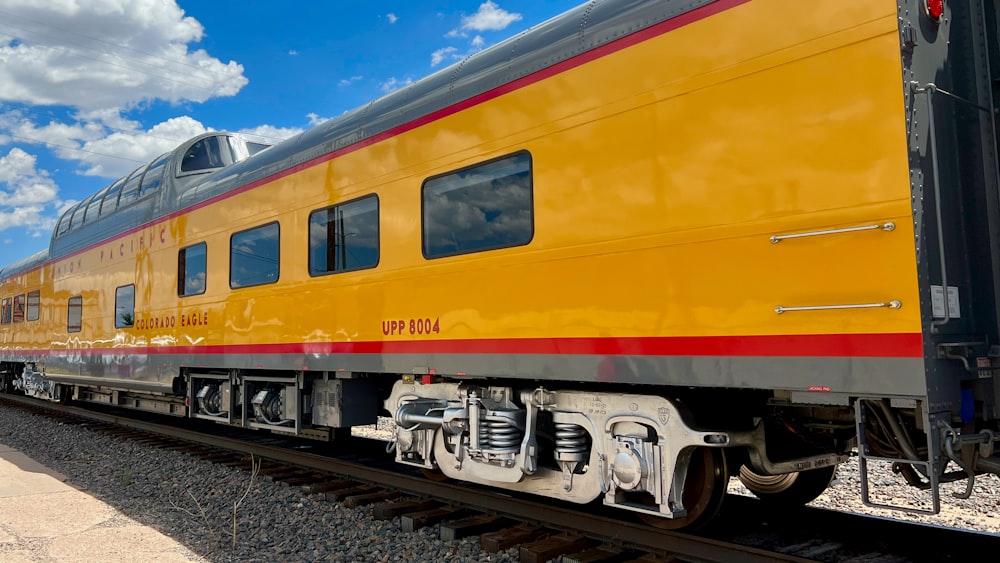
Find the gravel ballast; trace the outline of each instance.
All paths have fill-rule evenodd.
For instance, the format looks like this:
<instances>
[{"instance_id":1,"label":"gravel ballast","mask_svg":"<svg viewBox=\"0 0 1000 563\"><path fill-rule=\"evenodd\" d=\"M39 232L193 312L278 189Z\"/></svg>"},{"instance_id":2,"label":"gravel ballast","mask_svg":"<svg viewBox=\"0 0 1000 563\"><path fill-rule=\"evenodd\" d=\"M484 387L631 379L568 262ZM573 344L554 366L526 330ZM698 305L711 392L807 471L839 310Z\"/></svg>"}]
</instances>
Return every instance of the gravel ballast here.
<instances>
[{"instance_id":1,"label":"gravel ballast","mask_svg":"<svg viewBox=\"0 0 1000 563\"><path fill-rule=\"evenodd\" d=\"M207 561L451 561L518 561L517 547L494 555L480 551L478 536L454 542L441 542L436 525L410 534L398 531L398 521L374 521L371 507L348 509L319 495L307 495L301 488L285 486L258 478L251 482L249 472L218 465L178 452L157 449L93 431L84 426L65 424L9 407L0 407L0 441L68 477L70 484L97 497L138 522L149 525L191 548ZM942 498L942 513L934 516L918 516L863 507L860 500L857 464L843 464L832 487L812 504L819 507L929 522L946 526L1000 534L1000 480L992 476L978 477L973 498L966 500L952 499L950 493L964 489L964 482L947 485ZM871 477L881 495L920 506L926 493L911 488L885 468L876 468ZM250 487L250 491L236 514L236 544L233 548L233 505ZM733 478L729 491L739 494L750 494Z\"/></svg>"},{"instance_id":2,"label":"gravel ballast","mask_svg":"<svg viewBox=\"0 0 1000 563\"><path fill-rule=\"evenodd\" d=\"M436 527L428 527L413 533L400 532L397 521L374 521L371 507L348 509L319 495L307 495L301 487L290 487L258 478L251 482L249 472L212 463L181 453L147 446L71 424L65 424L13 408L0 406L0 441L67 477L69 483L120 510L124 515L166 534L212 562L339 561L389 562L394 561L504 562L518 560L516 548L496 554L481 552L478 536L453 542L440 541ZM236 548L233 544L233 506L251 486L250 492L236 513ZM4 551L0 544L0 561Z\"/></svg>"}]
</instances>

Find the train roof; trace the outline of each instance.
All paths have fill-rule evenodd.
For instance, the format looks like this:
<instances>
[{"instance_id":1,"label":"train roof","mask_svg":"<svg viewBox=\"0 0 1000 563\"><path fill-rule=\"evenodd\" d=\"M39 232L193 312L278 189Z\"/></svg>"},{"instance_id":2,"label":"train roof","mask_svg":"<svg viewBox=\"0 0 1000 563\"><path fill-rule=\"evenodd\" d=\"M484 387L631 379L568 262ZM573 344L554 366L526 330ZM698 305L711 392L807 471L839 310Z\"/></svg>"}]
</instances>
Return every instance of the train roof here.
<instances>
[{"instance_id":1,"label":"train roof","mask_svg":"<svg viewBox=\"0 0 1000 563\"><path fill-rule=\"evenodd\" d=\"M588 2L424 78L271 147L249 142L235 133L213 132L196 137L112 183L63 214L53 232L48 257L55 259L190 206L347 147L388 134L470 100L626 36L712 2L714 0L689 0L665 3L652 0L597 0ZM192 148L210 138L231 140L242 149L221 166L214 165L191 172L182 170ZM159 178L157 187L147 187L148 178ZM161 176L149 174L162 164ZM116 198L111 212L111 198Z\"/></svg>"},{"instance_id":2,"label":"train roof","mask_svg":"<svg viewBox=\"0 0 1000 563\"><path fill-rule=\"evenodd\" d=\"M417 123L422 119L509 84L642 29L687 12L698 6L709 4L712 0L691 0L666 3L647 0L597 0L579 6L424 78L275 145L251 161L240 163L217 173L204 181L188 186L179 193L178 207L183 208L350 146L390 133L399 128Z\"/></svg>"},{"instance_id":3,"label":"train roof","mask_svg":"<svg viewBox=\"0 0 1000 563\"><path fill-rule=\"evenodd\" d=\"M49 251L51 258L58 258L166 215L177 208L177 193L185 186L199 182L213 173L246 159L270 146L249 141L237 133L212 131L192 138L118 179L64 212L57 222L52 234Z\"/></svg>"},{"instance_id":4,"label":"train roof","mask_svg":"<svg viewBox=\"0 0 1000 563\"><path fill-rule=\"evenodd\" d=\"M42 264L48 260L49 256L49 249L47 248L32 255L0 268L0 279L4 279L32 269Z\"/></svg>"}]
</instances>

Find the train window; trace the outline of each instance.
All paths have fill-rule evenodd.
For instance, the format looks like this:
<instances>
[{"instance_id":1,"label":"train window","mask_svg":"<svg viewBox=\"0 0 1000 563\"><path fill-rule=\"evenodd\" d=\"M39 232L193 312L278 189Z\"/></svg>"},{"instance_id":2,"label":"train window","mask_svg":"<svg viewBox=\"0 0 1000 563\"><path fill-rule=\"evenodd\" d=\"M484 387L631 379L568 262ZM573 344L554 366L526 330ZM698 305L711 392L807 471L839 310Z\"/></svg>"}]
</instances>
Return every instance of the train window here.
<instances>
[{"instance_id":1,"label":"train window","mask_svg":"<svg viewBox=\"0 0 1000 563\"><path fill-rule=\"evenodd\" d=\"M125 183L126 177L123 177L110 186L102 201L100 212L100 216L102 217L111 213L117 208L117 200L122 187Z\"/></svg>"},{"instance_id":2,"label":"train window","mask_svg":"<svg viewBox=\"0 0 1000 563\"><path fill-rule=\"evenodd\" d=\"M69 232L69 227L73 222L73 215L80 206L80 204L76 204L64 213L62 219L59 220L59 227L56 232L56 236L61 236Z\"/></svg>"},{"instance_id":3,"label":"train window","mask_svg":"<svg viewBox=\"0 0 1000 563\"><path fill-rule=\"evenodd\" d=\"M67 332L80 332L82 327L82 311L83 307L82 302L82 296L77 296L69 298L68 303L67 328Z\"/></svg>"},{"instance_id":4,"label":"train window","mask_svg":"<svg viewBox=\"0 0 1000 563\"><path fill-rule=\"evenodd\" d=\"M116 289L115 308L115 328L128 328L133 326L134 322L135 286L134 283L126 286L121 286Z\"/></svg>"},{"instance_id":5,"label":"train window","mask_svg":"<svg viewBox=\"0 0 1000 563\"><path fill-rule=\"evenodd\" d=\"M310 216L309 231L309 272L313 276L377 267L379 260L379 201L377 196L373 194L356 200L312 212Z\"/></svg>"},{"instance_id":6,"label":"train window","mask_svg":"<svg viewBox=\"0 0 1000 563\"><path fill-rule=\"evenodd\" d=\"M27 293L26 316L26 321L36 321L39 319L40 303L40 291L38 290Z\"/></svg>"},{"instance_id":7,"label":"train window","mask_svg":"<svg viewBox=\"0 0 1000 563\"><path fill-rule=\"evenodd\" d=\"M74 212L71 220L70 229L71 231L80 227L85 221L85 217L88 206L94 195L90 198L85 200L79 204Z\"/></svg>"},{"instance_id":8,"label":"train window","mask_svg":"<svg viewBox=\"0 0 1000 563\"><path fill-rule=\"evenodd\" d=\"M110 187L111 186L107 186L92 197L89 201L84 219L84 223L89 223L94 221L99 218L100 213L100 209L104 196Z\"/></svg>"},{"instance_id":9,"label":"train window","mask_svg":"<svg viewBox=\"0 0 1000 563\"><path fill-rule=\"evenodd\" d=\"M178 296L186 296L202 294L206 292L207 260L207 246L205 242L181 249L178 254Z\"/></svg>"},{"instance_id":10,"label":"train window","mask_svg":"<svg viewBox=\"0 0 1000 563\"><path fill-rule=\"evenodd\" d=\"M143 174L143 167L140 167L133 172L125 183L123 187L117 204L119 208L129 204L138 198L140 184Z\"/></svg>"},{"instance_id":11,"label":"train window","mask_svg":"<svg viewBox=\"0 0 1000 563\"><path fill-rule=\"evenodd\" d=\"M142 179L140 193L140 197L158 189L161 184L165 166L169 160L170 152L158 158L150 165Z\"/></svg>"},{"instance_id":12,"label":"train window","mask_svg":"<svg viewBox=\"0 0 1000 563\"><path fill-rule=\"evenodd\" d=\"M23 294L13 297L13 301L12 322L17 323L23 322L25 318L25 310L26 296Z\"/></svg>"},{"instance_id":13,"label":"train window","mask_svg":"<svg viewBox=\"0 0 1000 563\"><path fill-rule=\"evenodd\" d=\"M437 258L528 244L533 236L532 172L530 153L520 152L511 155L426 180L422 188L423 253L426 258Z\"/></svg>"},{"instance_id":14,"label":"train window","mask_svg":"<svg viewBox=\"0 0 1000 563\"><path fill-rule=\"evenodd\" d=\"M244 287L273 283L277 282L279 277L279 258L280 250L279 246L280 230L278 222L269 224L232 235L231 242L230 271L230 287L234 289Z\"/></svg>"},{"instance_id":15,"label":"train window","mask_svg":"<svg viewBox=\"0 0 1000 563\"><path fill-rule=\"evenodd\" d=\"M12 314L12 298L8 297L4 297L0 302L0 324L11 324Z\"/></svg>"},{"instance_id":16,"label":"train window","mask_svg":"<svg viewBox=\"0 0 1000 563\"><path fill-rule=\"evenodd\" d=\"M81 203L75 207L71 218L70 223L69 230L71 231L78 227L82 224L82 220L86 210L85 206Z\"/></svg>"},{"instance_id":17,"label":"train window","mask_svg":"<svg viewBox=\"0 0 1000 563\"><path fill-rule=\"evenodd\" d=\"M219 136L211 136L200 140L191 146L186 153L181 163L180 172L192 172L215 169L225 166L232 161L231 154L228 162L223 159L223 145L220 141ZM227 144L224 149L229 151Z\"/></svg>"},{"instance_id":18,"label":"train window","mask_svg":"<svg viewBox=\"0 0 1000 563\"><path fill-rule=\"evenodd\" d=\"M60 220L56 230L56 237L60 236L68 232L72 215L72 208L63 214Z\"/></svg>"}]
</instances>

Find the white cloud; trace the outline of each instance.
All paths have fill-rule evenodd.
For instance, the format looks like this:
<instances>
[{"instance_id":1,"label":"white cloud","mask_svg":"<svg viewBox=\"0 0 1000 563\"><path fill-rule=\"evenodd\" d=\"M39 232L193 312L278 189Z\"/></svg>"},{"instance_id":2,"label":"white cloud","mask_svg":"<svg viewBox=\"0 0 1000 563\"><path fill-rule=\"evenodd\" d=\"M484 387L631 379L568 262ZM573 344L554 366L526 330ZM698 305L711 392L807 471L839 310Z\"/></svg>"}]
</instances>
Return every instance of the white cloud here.
<instances>
[{"instance_id":1,"label":"white cloud","mask_svg":"<svg viewBox=\"0 0 1000 563\"><path fill-rule=\"evenodd\" d=\"M88 111L131 106L152 99L201 102L213 97L234 95L249 81L243 74L243 67L234 61L223 62L201 49L190 51L188 45L202 39L203 25L180 9L173 0L124 0L31 2L24 0L0 0L3 19L0 26L0 99L39 105L67 105Z\"/></svg>"},{"instance_id":2,"label":"white cloud","mask_svg":"<svg viewBox=\"0 0 1000 563\"><path fill-rule=\"evenodd\" d=\"M141 164L147 163L158 156L175 148L183 141L210 130L196 120L187 116L168 119L146 130L126 131L116 131L100 138L82 143L80 151L64 150L55 151L62 159L79 161L84 166L83 175L109 177L116 178L129 173Z\"/></svg>"},{"instance_id":3,"label":"white cloud","mask_svg":"<svg viewBox=\"0 0 1000 563\"><path fill-rule=\"evenodd\" d=\"M380 88L383 93L388 93L406 86L412 83L412 78L407 78L399 79L392 77L380 84Z\"/></svg>"},{"instance_id":4,"label":"white cloud","mask_svg":"<svg viewBox=\"0 0 1000 563\"><path fill-rule=\"evenodd\" d=\"M111 108L106 109L80 112L75 115L76 119L83 121L92 121L104 124L108 127L114 129L135 130L140 128L141 124L137 121L131 120L123 117L119 109Z\"/></svg>"},{"instance_id":5,"label":"white cloud","mask_svg":"<svg viewBox=\"0 0 1000 563\"><path fill-rule=\"evenodd\" d=\"M503 30L511 24L524 18L521 14L509 12L500 8L493 0L488 0L480 5L475 14L462 16L460 27L449 32L445 37L466 37L468 31L496 31Z\"/></svg>"},{"instance_id":6,"label":"white cloud","mask_svg":"<svg viewBox=\"0 0 1000 563\"><path fill-rule=\"evenodd\" d=\"M306 116L309 121L309 126L314 126L327 120L331 118L326 117L322 117L315 113L310 113L306 115Z\"/></svg>"},{"instance_id":7,"label":"white cloud","mask_svg":"<svg viewBox=\"0 0 1000 563\"><path fill-rule=\"evenodd\" d=\"M459 50L454 47L446 47L437 50L432 53L431 58L431 66L436 66L442 63L445 59L450 57L454 59L454 54Z\"/></svg>"},{"instance_id":8,"label":"white cloud","mask_svg":"<svg viewBox=\"0 0 1000 563\"><path fill-rule=\"evenodd\" d=\"M14 146L5 156L0 157L0 231L17 227L26 227L31 236L39 236L50 233L54 220L43 216L47 208L60 206L64 203L58 199L58 188L47 172L36 168L37 158L21 149Z\"/></svg>"},{"instance_id":9,"label":"white cloud","mask_svg":"<svg viewBox=\"0 0 1000 563\"><path fill-rule=\"evenodd\" d=\"M36 175L35 169L36 157L27 153L19 148L13 147L6 156L0 158L0 183L11 184L22 177Z\"/></svg>"},{"instance_id":10,"label":"white cloud","mask_svg":"<svg viewBox=\"0 0 1000 563\"><path fill-rule=\"evenodd\" d=\"M61 159L79 163L81 168L79 173L85 176L95 176L117 178L128 174L138 166L149 162L164 153L172 150L188 139L213 129L188 116L175 117L147 129L141 129L137 123L121 119L116 120L110 115L97 115L124 127L111 131L94 121L70 125L54 122L39 127L16 113L0 114L0 129L6 129L18 136L21 143L30 138L34 144L43 145L54 152ZM283 128L270 125L263 125L238 131L254 141L274 144L302 132L301 128ZM310 119L325 120L310 113Z\"/></svg>"},{"instance_id":11,"label":"white cloud","mask_svg":"<svg viewBox=\"0 0 1000 563\"><path fill-rule=\"evenodd\" d=\"M524 19L521 14L509 12L501 8L493 0L488 0L480 5L476 13L462 16L460 26L448 32L445 37L451 39L461 39L468 38L471 32L494 31L503 30L514 22ZM437 66L447 59L458 60L482 50L486 44L486 39L476 32L470 41L466 54L460 54L458 49L454 47L448 47L436 50L431 56L431 66Z\"/></svg>"},{"instance_id":12,"label":"white cloud","mask_svg":"<svg viewBox=\"0 0 1000 563\"><path fill-rule=\"evenodd\" d=\"M248 140L272 145L301 133L304 130L300 128L283 128L270 125L263 125L254 128L239 130L238 133L244 135Z\"/></svg>"},{"instance_id":13,"label":"white cloud","mask_svg":"<svg viewBox=\"0 0 1000 563\"><path fill-rule=\"evenodd\" d=\"M288 51L288 55L292 56L296 56L300 53L296 50L293 49Z\"/></svg>"},{"instance_id":14,"label":"white cloud","mask_svg":"<svg viewBox=\"0 0 1000 563\"><path fill-rule=\"evenodd\" d=\"M29 234L36 237L45 234L50 234L55 222L54 218L42 216L45 210L43 206L33 205L29 206L19 207L10 210L0 207L0 231L21 227L26 227Z\"/></svg>"},{"instance_id":15,"label":"white cloud","mask_svg":"<svg viewBox=\"0 0 1000 563\"><path fill-rule=\"evenodd\" d=\"M127 174L143 163L147 163L157 156L172 149L185 140L208 130L205 126L190 117L185 116L170 119L145 130L134 125L129 129L124 128L111 132L95 122L87 122L70 125L54 123L40 127L26 120L9 127L12 132L21 136L21 141L29 139L52 150L61 159L78 162L82 168L80 173L88 176L117 177ZM120 125L128 125L135 122L120 120ZM0 115L0 128L5 123Z\"/></svg>"},{"instance_id":16,"label":"white cloud","mask_svg":"<svg viewBox=\"0 0 1000 563\"><path fill-rule=\"evenodd\" d=\"M355 83L363 79L363 76L359 75L356 75L349 78L340 80L337 84L341 87L345 87Z\"/></svg>"},{"instance_id":17,"label":"white cloud","mask_svg":"<svg viewBox=\"0 0 1000 563\"><path fill-rule=\"evenodd\" d=\"M395 24L398 20L400 18L393 13L388 13L386 16L390 24Z\"/></svg>"}]
</instances>

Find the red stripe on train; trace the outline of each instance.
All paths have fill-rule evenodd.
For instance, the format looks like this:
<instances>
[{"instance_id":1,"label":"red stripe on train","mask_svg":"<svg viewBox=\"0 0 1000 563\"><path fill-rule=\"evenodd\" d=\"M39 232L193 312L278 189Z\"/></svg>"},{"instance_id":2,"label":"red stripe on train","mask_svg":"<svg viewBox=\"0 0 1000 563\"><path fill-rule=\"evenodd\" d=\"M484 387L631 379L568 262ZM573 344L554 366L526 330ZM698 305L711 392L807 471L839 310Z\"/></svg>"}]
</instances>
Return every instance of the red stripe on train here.
<instances>
[{"instance_id":1,"label":"red stripe on train","mask_svg":"<svg viewBox=\"0 0 1000 563\"><path fill-rule=\"evenodd\" d=\"M860 357L915 358L923 357L922 335L918 333L879 334L781 335L753 336L647 337L623 338L549 338L340 342L143 347L25 350L19 354L57 356L69 353L91 354L140 354L155 355L178 354L226 355L265 354L461 354L651 356L680 357L688 356L707 357ZM0 354L13 354L13 349Z\"/></svg>"}]
</instances>

